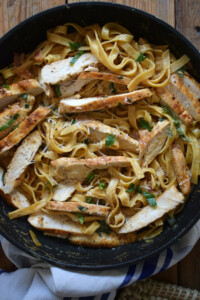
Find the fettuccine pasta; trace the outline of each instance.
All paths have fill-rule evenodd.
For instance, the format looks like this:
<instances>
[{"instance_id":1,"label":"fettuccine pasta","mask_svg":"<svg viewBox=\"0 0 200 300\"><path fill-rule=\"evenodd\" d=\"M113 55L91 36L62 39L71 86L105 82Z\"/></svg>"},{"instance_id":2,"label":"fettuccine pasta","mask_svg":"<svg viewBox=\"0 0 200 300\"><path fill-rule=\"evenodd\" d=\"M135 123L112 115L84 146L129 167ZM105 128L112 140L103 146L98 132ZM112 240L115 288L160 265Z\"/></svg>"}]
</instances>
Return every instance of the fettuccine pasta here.
<instances>
[{"instance_id":1,"label":"fettuccine pasta","mask_svg":"<svg viewBox=\"0 0 200 300\"><path fill-rule=\"evenodd\" d=\"M198 100L200 93L200 86L185 70L189 59L186 54L176 59L167 45L155 45L142 38L136 41L131 31L116 23L108 23L101 27L97 24L83 27L77 24L68 23L47 31L47 40L41 43L32 53L15 55L13 63L8 67L0 70L1 78L2 99L6 104L0 114L0 150L0 158L2 177L1 190L6 198L17 209L9 214L10 219L27 216L31 225L47 234L68 238L72 243L90 246L110 247L143 239L149 239L161 233L166 218L172 226L175 221L175 214L181 210L193 184L198 184L199 169L200 105ZM31 112L39 108L48 110L45 116L38 120L35 127L25 133L22 129L27 118L31 118ZM6 151L3 146L15 130L21 131L22 138ZM34 79L38 85L36 94L36 87L17 93L12 88L25 81L32 85ZM8 103L6 91L14 93L14 101ZM14 165L17 170L20 164L20 169L15 177L11 171ZM37 146L33 140L37 134L41 139ZM22 108L31 110L22 116ZM14 115L14 105L20 106ZM34 98L30 104L28 96ZM25 160L20 161L21 152Z\"/></svg>"}]
</instances>

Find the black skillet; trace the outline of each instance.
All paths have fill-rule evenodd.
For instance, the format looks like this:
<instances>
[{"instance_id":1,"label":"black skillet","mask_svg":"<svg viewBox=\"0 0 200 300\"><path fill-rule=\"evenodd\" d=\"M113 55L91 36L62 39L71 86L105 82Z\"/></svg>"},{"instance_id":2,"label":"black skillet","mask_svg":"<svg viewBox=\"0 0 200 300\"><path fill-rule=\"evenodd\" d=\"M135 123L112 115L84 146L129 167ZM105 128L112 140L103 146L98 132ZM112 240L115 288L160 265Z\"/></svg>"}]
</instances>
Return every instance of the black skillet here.
<instances>
[{"instance_id":1,"label":"black skillet","mask_svg":"<svg viewBox=\"0 0 200 300\"><path fill-rule=\"evenodd\" d=\"M159 253L171 245L188 231L198 220L200 216L200 183L193 188L184 208L177 216L177 224L174 228L165 224L162 234L154 238L150 244L143 241L110 249L101 249L85 248L71 244L66 240L45 236L39 231L34 230L42 245L41 247L36 247L30 237L29 232L31 228L25 218L26 217L10 221L7 215L13 209L0 198L0 231L2 235L17 247L31 255L49 262L55 265L72 269L87 270L101 270L115 268L145 260ZM21 23L4 36L0 41L0 68L7 66L13 59L13 53L29 52L46 38L46 30L67 22L76 22L82 25L95 23L103 24L107 22L118 22L130 30L136 38L141 37L145 37L151 42L158 44L168 44L173 52L178 57L183 54L187 54L191 58L191 62L193 66L192 74L200 81L200 57L199 53L190 42L174 29L170 26L154 16L134 8L115 4L94 2L86 3L81 2L65 6L65 5L53 8L38 14Z\"/></svg>"}]
</instances>

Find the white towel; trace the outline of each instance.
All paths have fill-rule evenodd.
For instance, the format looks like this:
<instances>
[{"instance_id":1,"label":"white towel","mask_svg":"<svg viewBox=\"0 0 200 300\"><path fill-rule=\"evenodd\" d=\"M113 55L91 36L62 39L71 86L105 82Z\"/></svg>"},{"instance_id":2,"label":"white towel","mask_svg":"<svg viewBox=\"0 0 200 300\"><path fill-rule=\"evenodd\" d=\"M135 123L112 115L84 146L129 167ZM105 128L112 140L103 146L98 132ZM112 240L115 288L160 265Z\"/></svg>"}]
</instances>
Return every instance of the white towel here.
<instances>
[{"instance_id":1,"label":"white towel","mask_svg":"<svg viewBox=\"0 0 200 300\"><path fill-rule=\"evenodd\" d=\"M26 254L12 245L1 236L1 242L3 249L8 258L19 268L17 271L8 273L0 269L0 300L73 300L113 300L116 294L116 290L125 286L153 275L162 271L170 267L185 257L191 250L200 237L200 220L184 237L176 242L176 244L155 257L140 263L114 270L98 271L75 271L62 269L40 261Z\"/></svg>"}]
</instances>

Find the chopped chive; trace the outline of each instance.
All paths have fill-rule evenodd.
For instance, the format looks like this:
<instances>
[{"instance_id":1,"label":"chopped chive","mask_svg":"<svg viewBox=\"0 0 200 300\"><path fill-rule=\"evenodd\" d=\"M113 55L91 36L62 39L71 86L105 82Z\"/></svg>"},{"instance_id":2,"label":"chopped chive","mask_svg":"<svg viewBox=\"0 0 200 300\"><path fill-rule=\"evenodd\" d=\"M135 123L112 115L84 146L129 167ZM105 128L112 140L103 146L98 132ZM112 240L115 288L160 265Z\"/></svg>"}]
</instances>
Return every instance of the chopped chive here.
<instances>
[{"instance_id":1,"label":"chopped chive","mask_svg":"<svg viewBox=\"0 0 200 300\"><path fill-rule=\"evenodd\" d=\"M76 119L72 119L71 124L72 125L76 123L78 121Z\"/></svg>"},{"instance_id":2,"label":"chopped chive","mask_svg":"<svg viewBox=\"0 0 200 300\"><path fill-rule=\"evenodd\" d=\"M25 104L25 108L28 109L29 108L29 104Z\"/></svg>"},{"instance_id":3,"label":"chopped chive","mask_svg":"<svg viewBox=\"0 0 200 300\"><path fill-rule=\"evenodd\" d=\"M46 190L50 190L49 184L50 186L51 184L52 183L48 182L46 183L45 184L45 188Z\"/></svg>"},{"instance_id":4,"label":"chopped chive","mask_svg":"<svg viewBox=\"0 0 200 300\"><path fill-rule=\"evenodd\" d=\"M121 102L118 102L117 107L119 107L123 104Z\"/></svg>"},{"instance_id":5,"label":"chopped chive","mask_svg":"<svg viewBox=\"0 0 200 300\"><path fill-rule=\"evenodd\" d=\"M95 175L93 172L90 172L87 177L85 181L86 183L87 184L88 184L94 179Z\"/></svg>"},{"instance_id":6,"label":"chopped chive","mask_svg":"<svg viewBox=\"0 0 200 300\"><path fill-rule=\"evenodd\" d=\"M136 191L135 184L131 183L126 191L126 192L130 193Z\"/></svg>"},{"instance_id":7,"label":"chopped chive","mask_svg":"<svg viewBox=\"0 0 200 300\"><path fill-rule=\"evenodd\" d=\"M92 201L92 197L87 197L86 200L87 203L91 203Z\"/></svg>"},{"instance_id":8,"label":"chopped chive","mask_svg":"<svg viewBox=\"0 0 200 300\"><path fill-rule=\"evenodd\" d=\"M78 207L81 212L83 212L89 208L86 207L82 207L84 206L80 205Z\"/></svg>"},{"instance_id":9,"label":"chopped chive","mask_svg":"<svg viewBox=\"0 0 200 300\"><path fill-rule=\"evenodd\" d=\"M76 213L77 218L78 217L80 224L84 224L84 216L83 218L82 214L78 213Z\"/></svg>"},{"instance_id":10,"label":"chopped chive","mask_svg":"<svg viewBox=\"0 0 200 300\"><path fill-rule=\"evenodd\" d=\"M8 128L9 126L10 128L10 126L19 116L19 114L15 114L8 122L8 123L1 127L0 126L0 131L2 131Z\"/></svg>"},{"instance_id":11,"label":"chopped chive","mask_svg":"<svg viewBox=\"0 0 200 300\"><path fill-rule=\"evenodd\" d=\"M123 79L123 76L120 75L118 78L119 79Z\"/></svg>"},{"instance_id":12,"label":"chopped chive","mask_svg":"<svg viewBox=\"0 0 200 300\"><path fill-rule=\"evenodd\" d=\"M113 134L112 134L108 136L105 141L105 146L107 147L113 145L115 142L115 138Z\"/></svg>"},{"instance_id":13,"label":"chopped chive","mask_svg":"<svg viewBox=\"0 0 200 300\"><path fill-rule=\"evenodd\" d=\"M60 86L61 85L57 84L53 86L53 88L58 98L59 97L62 95L60 90Z\"/></svg>"},{"instance_id":14,"label":"chopped chive","mask_svg":"<svg viewBox=\"0 0 200 300\"><path fill-rule=\"evenodd\" d=\"M99 182L99 187L102 191L103 190L106 184L105 182Z\"/></svg>"},{"instance_id":15,"label":"chopped chive","mask_svg":"<svg viewBox=\"0 0 200 300\"><path fill-rule=\"evenodd\" d=\"M140 54L136 60L136 62L140 62L146 59L148 57L146 56L141 53Z\"/></svg>"},{"instance_id":16,"label":"chopped chive","mask_svg":"<svg viewBox=\"0 0 200 300\"><path fill-rule=\"evenodd\" d=\"M72 65L77 61L79 57L85 53L85 51L78 51L75 55L70 62L70 65Z\"/></svg>"},{"instance_id":17,"label":"chopped chive","mask_svg":"<svg viewBox=\"0 0 200 300\"><path fill-rule=\"evenodd\" d=\"M152 129L151 124L150 126L149 122L142 118L143 119L139 119L139 124L141 128L146 129L149 131L153 130Z\"/></svg>"},{"instance_id":18,"label":"chopped chive","mask_svg":"<svg viewBox=\"0 0 200 300\"><path fill-rule=\"evenodd\" d=\"M156 200L154 195L148 192L143 192L143 194L147 200L150 205L154 207L157 206Z\"/></svg>"},{"instance_id":19,"label":"chopped chive","mask_svg":"<svg viewBox=\"0 0 200 300\"><path fill-rule=\"evenodd\" d=\"M185 71L187 70L187 66L186 65L180 68L176 71L179 76L182 77L185 75Z\"/></svg>"},{"instance_id":20,"label":"chopped chive","mask_svg":"<svg viewBox=\"0 0 200 300\"><path fill-rule=\"evenodd\" d=\"M12 131L14 131L18 126L19 128L19 124L18 124L14 126L13 125Z\"/></svg>"},{"instance_id":21,"label":"chopped chive","mask_svg":"<svg viewBox=\"0 0 200 300\"><path fill-rule=\"evenodd\" d=\"M24 92L21 96L21 97L23 100L27 100L28 95L25 93Z\"/></svg>"},{"instance_id":22,"label":"chopped chive","mask_svg":"<svg viewBox=\"0 0 200 300\"><path fill-rule=\"evenodd\" d=\"M103 233L110 234L111 232L111 230L109 226L103 221L99 221L100 225L101 226L97 229L97 233Z\"/></svg>"},{"instance_id":23,"label":"chopped chive","mask_svg":"<svg viewBox=\"0 0 200 300\"><path fill-rule=\"evenodd\" d=\"M116 91L113 81L112 83L111 81L110 86L111 93L115 93Z\"/></svg>"},{"instance_id":24,"label":"chopped chive","mask_svg":"<svg viewBox=\"0 0 200 300\"><path fill-rule=\"evenodd\" d=\"M8 89L10 89L10 86L6 84L3 84L2 87Z\"/></svg>"},{"instance_id":25,"label":"chopped chive","mask_svg":"<svg viewBox=\"0 0 200 300\"><path fill-rule=\"evenodd\" d=\"M129 100L127 101L132 102L132 99L130 98L127 99Z\"/></svg>"},{"instance_id":26,"label":"chopped chive","mask_svg":"<svg viewBox=\"0 0 200 300\"><path fill-rule=\"evenodd\" d=\"M168 109L166 106L161 107L163 108L163 113L169 114L172 118L176 127L177 131L179 134L179 135L184 141L191 142L187 137L186 138L180 126L180 124L181 124L179 120L175 118L172 114Z\"/></svg>"},{"instance_id":27,"label":"chopped chive","mask_svg":"<svg viewBox=\"0 0 200 300\"><path fill-rule=\"evenodd\" d=\"M82 48L83 44L78 42L69 42L70 49L73 50L78 50L81 46Z\"/></svg>"}]
</instances>

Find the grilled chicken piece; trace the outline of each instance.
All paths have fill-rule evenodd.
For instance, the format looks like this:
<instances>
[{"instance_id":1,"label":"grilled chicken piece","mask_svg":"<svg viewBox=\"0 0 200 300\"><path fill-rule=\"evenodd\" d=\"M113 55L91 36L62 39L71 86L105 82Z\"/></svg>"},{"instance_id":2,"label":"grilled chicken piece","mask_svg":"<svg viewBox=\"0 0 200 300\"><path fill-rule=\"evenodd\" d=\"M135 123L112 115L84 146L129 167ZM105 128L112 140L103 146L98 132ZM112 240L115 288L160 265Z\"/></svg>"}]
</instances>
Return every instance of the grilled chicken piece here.
<instances>
[{"instance_id":1,"label":"grilled chicken piece","mask_svg":"<svg viewBox=\"0 0 200 300\"><path fill-rule=\"evenodd\" d=\"M186 160L182 151L179 145L178 144L174 144L172 147L172 163L177 180L181 190L183 194L188 195L191 189L191 185L190 178L191 177L189 169L187 165Z\"/></svg>"},{"instance_id":2,"label":"grilled chicken piece","mask_svg":"<svg viewBox=\"0 0 200 300\"><path fill-rule=\"evenodd\" d=\"M185 72L183 78L182 76L182 81L185 87L189 89L191 93L195 96L195 98L199 99L200 91L200 85L189 73Z\"/></svg>"},{"instance_id":3,"label":"grilled chicken piece","mask_svg":"<svg viewBox=\"0 0 200 300\"><path fill-rule=\"evenodd\" d=\"M175 94L177 98L182 104L188 112L196 121L200 121L200 102L199 104L200 91L199 89L198 96L194 94L191 88L189 83L188 83L187 87L184 83L184 82L180 76L176 73L174 73L173 75L172 73L170 80L171 80L171 84L169 85L169 89L174 96ZM189 78L184 81L189 82L190 80L191 84L192 82ZM187 75L182 76L185 77L187 78ZM198 84L194 85L198 87Z\"/></svg>"},{"instance_id":4,"label":"grilled chicken piece","mask_svg":"<svg viewBox=\"0 0 200 300\"><path fill-rule=\"evenodd\" d=\"M173 185L157 198L157 206L153 207L149 205L143 208L138 212L132 216L131 217L127 217L125 224L123 225L119 231L120 235L122 232L122 234L139 230L147 226L158 219L162 217L167 213L174 209L180 204L184 202L184 197L182 193L178 192L178 191L175 185Z\"/></svg>"},{"instance_id":5,"label":"grilled chicken piece","mask_svg":"<svg viewBox=\"0 0 200 300\"><path fill-rule=\"evenodd\" d=\"M27 198L21 193L16 189L15 189L9 194L5 194L4 187L5 187L4 182L4 175L5 177L4 171L1 167L0 169L0 196L2 196L6 201L9 204L16 208L20 208L29 206L31 204Z\"/></svg>"},{"instance_id":6,"label":"grilled chicken piece","mask_svg":"<svg viewBox=\"0 0 200 300\"><path fill-rule=\"evenodd\" d=\"M82 87L86 85L93 80L89 79L77 79L75 80L69 80L60 85L60 89L61 97L69 97L80 91Z\"/></svg>"},{"instance_id":7,"label":"grilled chicken piece","mask_svg":"<svg viewBox=\"0 0 200 300\"><path fill-rule=\"evenodd\" d=\"M110 211L110 207L105 206L101 205L90 204L82 202L68 202L52 201L48 201L46 205L46 209L54 211L62 211L71 212L80 213L80 212L84 214L101 216L103 217L107 217Z\"/></svg>"},{"instance_id":8,"label":"grilled chicken piece","mask_svg":"<svg viewBox=\"0 0 200 300\"><path fill-rule=\"evenodd\" d=\"M81 73L78 77L78 79L89 79L102 80L116 83L124 85L128 85L130 83L131 79L127 77L118 75L112 73L100 72L83 72L85 73Z\"/></svg>"},{"instance_id":9,"label":"grilled chicken piece","mask_svg":"<svg viewBox=\"0 0 200 300\"><path fill-rule=\"evenodd\" d=\"M122 94L103 97L102 96L98 97L87 98L77 99L74 98L64 99L61 100L59 105L61 113L70 113L90 111L106 109L120 105L131 104L136 101L140 100L144 98L149 97L153 94L152 93L150 89L146 88L146 89L137 90L129 93Z\"/></svg>"},{"instance_id":10,"label":"grilled chicken piece","mask_svg":"<svg viewBox=\"0 0 200 300\"><path fill-rule=\"evenodd\" d=\"M75 190L75 188L73 184L71 183L59 183L57 187L54 189L54 193L52 198L53 200L62 201L66 201L72 194Z\"/></svg>"},{"instance_id":11,"label":"grilled chicken piece","mask_svg":"<svg viewBox=\"0 0 200 300\"><path fill-rule=\"evenodd\" d=\"M89 119L84 120L83 118L78 118L78 121L83 124L88 128L89 134L89 139L93 141L97 141L101 140L105 138L112 133L115 137L115 138L119 143L119 148L125 150L134 152L138 152L139 150L139 142L136 140L132 138L127 134L122 131L104 124L102 122L93 120L87 120Z\"/></svg>"},{"instance_id":12,"label":"grilled chicken piece","mask_svg":"<svg viewBox=\"0 0 200 300\"><path fill-rule=\"evenodd\" d=\"M10 149L16 145L25 137L37 126L40 121L46 117L51 110L52 109L48 108L40 106L27 117L20 125L7 136L3 139L0 142L0 153L2 153Z\"/></svg>"},{"instance_id":13,"label":"grilled chicken piece","mask_svg":"<svg viewBox=\"0 0 200 300\"><path fill-rule=\"evenodd\" d=\"M67 238L74 244L83 246L94 247L107 247L109 248L118 246L123 244L127 244L135 241L136 240L136 236L135 234L121 235L119 236L112 232L109 234L102 233L102 232L99 234L95 232L91 235L82 235L76 236L78 235L71 235Z\"/></svg>"},{"instance_id":14,"label":"grilled chicken piece","mask_svg":"<svg viewBox=\"0 0 200 300\"><path fill-rule=\"evenodd\" d=\"M89 159L85 159L67 158L66 157L60 158L51 162L52 168L53 166L52 171L57 178L61 179L80 180L84 180L89 174L92 170L97 169L105 169L111 166L114 167L125 167L130 166L130 162L129 161L126 157L120 156L101 156L103 157L98 157Z\"/></svg>"},{"instance_id":15,"label":"grilled chicken piece","mask_svg":"<svg viewBox=\"0 0 200 300\"><path fill-rule=\"evenodd\" d=\"M25 93L25 94L29 94L35 96L36 96L42 93L44 91L43 90L39 83L34 79L30 79L26 80L20 81L9 86L9 89L4 88L0 88L0 109L1 109L6 106L12 102L21 95Z\"/></svg>"},{"instance_id":16,"label":"grilled chicken piece","mask_svg":"<svg viewBox=\"0 0 200 300\"><path fill-rule=\"evenodd\" d=\"M188 113L182 104L176 96L177 95L172 94L169 88L169 91L166 86L165 88L157 88L156 91L160 98L161 98L161 102L171 108L172 112L176 115L174 116L177 117L181 119L187 126L192 124L193 120L192 116Z\"/></svg>"},{"instance_id":17,"label":"grilled chicken piece","mask_svg":"<svg viewBox=\"0 0 200 300\"><path fill-rule=\"evenodd\" d=\"M0 140L4 137L9 134L9 132L25 119L28 114L32 109L33 105L35 101L35 97L30 95L27 95L27 99L25 100L21 98L20 97L20 102L9 106L3 110L0 114ZM10 125L8 124L11 123Z\"/></svg>"},{"instance_id":18,"label":"grilled chicken piece","mask_svg":"<svg viewBox=\"0 0 200 300\"><path fill-rule=\"evenodd\" d=\"M90 53L86 53L82 55L78 58L78 59L74 64L70 64L70 63L72 59L71 57L66 59L55 62L52 63L43 67L41 71L41 78L44 83L54 85L60 83L62 83L70 79L74 79L75 78L89 66L94 67L99 63L98 59L92 54Z\"/></svg>"},{"instance_id":19,"label":"grilled chicken piece","mask_svg":"<svg viewBox=\"0 0 200 300\"><path fill-rule=\"evenodd\" d=\"M148 134L143 136L140 141L140 158L144 158L142 160L142 165L146 168L161 151L167 139L168 135L168 129L170 124L168 120L164 120L163 122L158 122L154 127L151 132L148 132Z\"/></svg>"},{"instance_id":20,"label":"grilled chicken piece","mask_svg":"<svg viewBox=\"0 0 200 300\"><path fill-rule=\"evenodd\" d=\"M42 142L42 139L40 135L39 131L35 131L29 135L22 143L18 148L15 153L14 156L9 165L7 171L5 175L5 181L4 192L7 194L13 191L13 190L16 186L20 184L21 180L21 176L24 172L30 163L33 159L36 153Z\"/></svg>"},{"instance_id":21,"label":"grilled chicken piece","mask_svg":"<svg viewBox=\"0 0 200 300\"><path fill-rule=\"evenodd\" d=\"M35 212L29 216L28 221L32 226L39 230L43 230L47 232L47 231L55 234L62 234L66 235L67 233L82 234L82 232L79 226L79 224L72 221L67 218L66 216L62 215L48 215L47 213L39 212Z\"/></svg>"}]
</instances>

